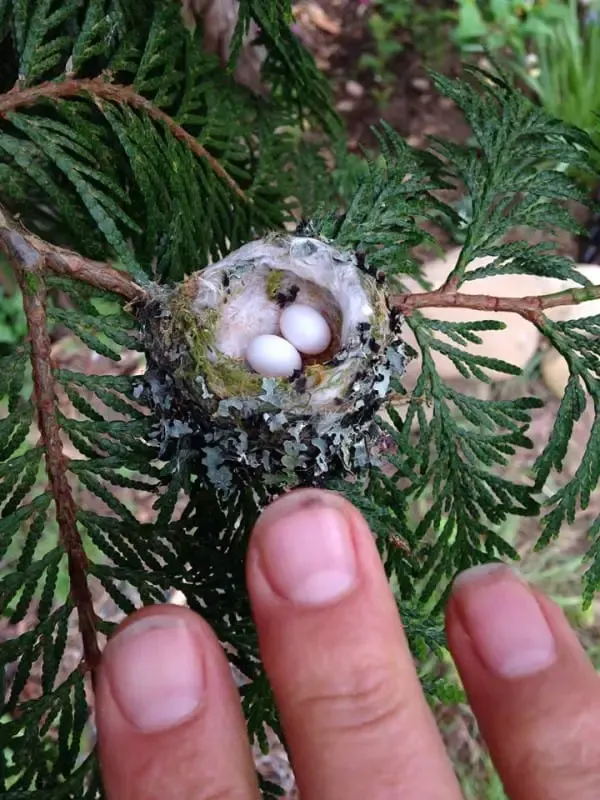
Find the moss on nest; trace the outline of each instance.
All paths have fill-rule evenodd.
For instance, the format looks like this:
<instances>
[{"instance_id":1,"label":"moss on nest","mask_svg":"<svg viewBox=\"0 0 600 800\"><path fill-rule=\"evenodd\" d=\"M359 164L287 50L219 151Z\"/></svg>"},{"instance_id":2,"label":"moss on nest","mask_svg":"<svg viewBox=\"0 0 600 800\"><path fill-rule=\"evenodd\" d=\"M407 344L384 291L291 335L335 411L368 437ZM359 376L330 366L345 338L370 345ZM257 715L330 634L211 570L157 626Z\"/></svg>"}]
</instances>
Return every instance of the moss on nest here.
<instances>
[{"instance_id":1,"label":"moss on nest","mask_svg":"<svg viewBox=\"0 0 600 800\"><path fill-rule=\"evenodd\" d=\"M265 285L266 296L271 300L275 300L278 294L281 289L285 272L282 270L271 270Z\"/></svg>"},{"instance_id":2,"label":"moss on nest","mask_svg":"<svg viewBox=\"0 0 600 800\"><path fill-rule=\"evenodd\" d=\"M208 310L200 321L188 305L177 303L172 313L173 330L181 340L185 341L189 357L189 365L179 373L179 377L195 383L197 376L203 376L210 391L221 399L233 396L247 397L256 395L261 389L261 377L249 371L245 362L228 357L214 350L215 333L219 318L217 309Z\"/></svg>"}]
</instances>

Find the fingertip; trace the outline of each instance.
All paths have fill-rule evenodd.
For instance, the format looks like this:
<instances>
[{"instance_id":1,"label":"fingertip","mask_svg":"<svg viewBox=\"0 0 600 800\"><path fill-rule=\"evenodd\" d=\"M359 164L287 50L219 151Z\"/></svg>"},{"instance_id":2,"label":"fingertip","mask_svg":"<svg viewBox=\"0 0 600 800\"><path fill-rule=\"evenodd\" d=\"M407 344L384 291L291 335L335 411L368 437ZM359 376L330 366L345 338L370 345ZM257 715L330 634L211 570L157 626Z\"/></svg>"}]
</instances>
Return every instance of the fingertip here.
<instances>
[{"instance_id":1,"label":"fingertip","mask_svg":"<svg viewBox=\"0 0 600 800\"><path fill-rule=\"evenodd\" d=\"M156 605L136 612L121 625L106 646L98 676L96 692L96 715L103 782L108 797L132 800L155 797L165 800L196 796L198 786L214 787L214 795L256 799L256 780L239 697L226 657L216 636L204 620L188 608Z\"/></svg>"},{"instance_id":2,"label":"fingertip","mask_svg":"<svg viewBox=\"0 0 600 800\"><path fill-rule=\"evenodd\" d=\"M101 678L105 690L111 695L117 711L126 723L142 733L161 731L182 724L197 713L205 697L206 672L205 650L213 644L206 639L211 636L197 617L188 609L167 606L148 608L132 615L117 631L106 646L102 659ZM105 694L100 696L99 713L102 717L102 698Z\"/></svg>"},{"instance_id":3,"label":"fingertip","mask_svg":"<svg viewBox=\"0 0 600 800\"><path fill-rule=\"evenodd\" d=\"M448 797L458 797L454 780L420 686L390 585L370 527L358 510L338 493L316 490L297 490L277 500L265 510L253 531L247 565L248 583L263 661L278 707L303 796L334 797L365 797L373 787L374 774L399 796L424 789L433 797L442 785ZM405 763L411 763L411 775L405 776ZM403 734L410 729L409 741Z\"/></svg>"},{"instance_id":4,"label":"fingertip","mask_svg":"<svg viewBox=\"0 0 600 800\"><path fill-rule=\"evenodd\" d=\"M446 610L446 629L448 644L479 726L508 795L517 799L545 797L597 797L599 784L597 747L587 745L594 740L600 704L600 686L592 665L562 610L549 598L526 582L512 568L497 566L491 569L482 568L471 571L455 582Z\"/></svg>"},{"instance_id":5,"label":"fingertip","mask_svg":"<svg viewBox=\"0 0 600 800\"><path fill-rule=\"evenodd\" d=\"M479 566L466 570L455 579L445 611L446 636L450 650L461 671L483 670L488 681L534 678L555 667L560 669L567 663L585 671L593 669L577 636L561 607L537 588L530 585L513 567L499 563Z\"/></svg>"},{"instance_id":6,"label":"fingertip","mask_svg":"<svg viewBox=\"0 0 600 800\"><path fill-rule=\"evenodd\" d=\"M276 500L264 510L253 531L247 561L247 582L254 603L269 604L280 602L291 603L298 607L323 607L337 602L351 593L364 581L375 577L382 583L385 579L383 567L373 542L373 536L366 521L353 505L337 493L325 490L303 489L290 492Z\"/></svg>"},{"instance_id":7,"label":"fingertip","mask_svg":"<svg viewBox=\"0 0 600 800\"><path fill-rule=\"evenodd\" d=\"M351 503L339 493L330 490L311 488L301 488L286 492L275 499L263 509L256 523L252 533L251 542L261 535L261 531L275 524L281 519L300 512L313 512L323 508L335 511L352 519L357 515L362 519L359 513Z\"/></svg>"}]
</instances>

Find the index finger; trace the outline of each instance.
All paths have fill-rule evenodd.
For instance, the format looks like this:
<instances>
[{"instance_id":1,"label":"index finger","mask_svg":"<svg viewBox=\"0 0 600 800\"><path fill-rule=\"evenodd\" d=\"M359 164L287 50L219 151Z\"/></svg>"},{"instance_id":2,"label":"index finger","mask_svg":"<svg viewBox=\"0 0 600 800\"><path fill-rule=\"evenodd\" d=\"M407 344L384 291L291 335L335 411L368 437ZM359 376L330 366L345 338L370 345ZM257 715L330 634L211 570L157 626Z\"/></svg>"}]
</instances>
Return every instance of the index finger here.
<instances>
[{"instance_id":1,"label":"index finger","mask_svg":"<svg viewBox=\"0 0 600 800\"><path fill-rule=\"evenodd\" d=\"M307 800L359 800L403 797L407 800L457 800L462 796L419 682L397 609L371 532L360 513L339 495L315 490L301 490L285 496L268 508L259 520L250 543L247 576L263 661L274 691L301 794Z\"/></svg>"}]
</instances>

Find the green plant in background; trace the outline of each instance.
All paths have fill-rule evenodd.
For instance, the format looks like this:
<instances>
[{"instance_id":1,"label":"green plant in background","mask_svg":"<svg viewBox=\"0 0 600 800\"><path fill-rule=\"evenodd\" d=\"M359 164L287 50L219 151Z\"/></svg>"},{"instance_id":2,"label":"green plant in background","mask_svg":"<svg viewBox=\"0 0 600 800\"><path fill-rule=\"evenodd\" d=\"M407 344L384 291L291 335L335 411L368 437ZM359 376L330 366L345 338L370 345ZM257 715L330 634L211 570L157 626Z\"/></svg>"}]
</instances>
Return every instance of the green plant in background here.
<instances>
[{"instance_id":1,"label":"green plant in background","mask_svg":"<svg viewBox=\"0 0 600 800\"><path fill-rule=\"evenodd\" d=\"M359 66L373 71L376 85L373 91L379 106L385 108L389 101L394 85L394 72L389 68L394 59L403 51L404 47L398 38L399 29L407 27L411 14L413 0L376 0L372 4L368 19L368 27L373 40L374 52L363 53L360 57Z\"/></svg>"},{"instance_id":2,"label":"green plant in background","mask_svg":"<svg viewBox=\"0 0 600 800\"><path fill-rule=\"evenodd\" d=\"M556 23L547 30L534 31L531 35L528 54L512 61L512 66L527 85L534 91L543 107L551 114L588 132L595 142L600 146L600 3L596 0L581 9L576 0L568 0L560 6ZM600 164L600 154L595 154L596 161Z\"/></svg>"},{"instance_id":3,"label":"green plant in background","mask_svg":"<svg viewBox=\"0 0 600 800\"><path fill-rule=\"evenodd\" d=\"M12 346L23 341L27 331L27 327L23 309L21 295L11 270L3 256L0 253L0 355L7 354Z\"/></svg>"},{"instance_id":4,"label":"green plant in background","mask_svg":"<svg viewBox=\"0 0 600 800\"><path fill-rule=\"evenodd\" d=\"M416 0L372 0L367 23L373 41L374 51L361 54L359 66L372 70L375 77L376 85L373 91L380 107L385 108L389 102L397 77L392 67L394 60L404 51L405 45L402 38L413 48L427 58L429 64L433 66L439 59L444 43L442 26L445 20L452 19L452 13L433 3L424 8Z\"/></svg>"},{"instance_id":5,"label":"green plant in background","mask_svg":"<svg viewBox=\"0 0 600 800\"><path fill-rule=\"evenodd\" d=\"M486 52L494 54L500 51L508 51L521 56L527 52L527 43L531 37L550 33L553 28L561 19L565 0L458 0L458 8L456 18L456 25L452 33L452 40L465 52L481 53Z\"/></svg>"}]
</instances>

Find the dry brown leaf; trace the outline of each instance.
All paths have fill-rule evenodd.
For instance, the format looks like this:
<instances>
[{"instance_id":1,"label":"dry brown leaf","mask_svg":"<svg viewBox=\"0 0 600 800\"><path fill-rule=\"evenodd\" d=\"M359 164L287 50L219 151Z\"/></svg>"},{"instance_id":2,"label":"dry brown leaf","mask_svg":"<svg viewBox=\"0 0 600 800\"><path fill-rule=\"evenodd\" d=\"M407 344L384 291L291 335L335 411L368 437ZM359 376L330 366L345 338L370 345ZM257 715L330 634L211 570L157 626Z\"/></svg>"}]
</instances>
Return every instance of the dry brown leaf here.
<instances>
[{"instance_id":1,"label":"dry brown leaf","mask_svg":"<svg viewBox=\"0 0 600 800\"><path fill-rule=\"evenodd\" d=\"M332 35L339 35L341 31L341 26L339 22L333 19L317 4L313 2L309 2L301 5L295 6L293 10L296 18L321 30Z\"/></svg>"}]
</instances>

